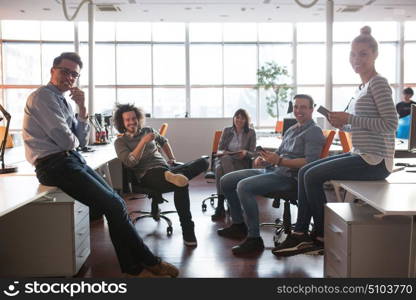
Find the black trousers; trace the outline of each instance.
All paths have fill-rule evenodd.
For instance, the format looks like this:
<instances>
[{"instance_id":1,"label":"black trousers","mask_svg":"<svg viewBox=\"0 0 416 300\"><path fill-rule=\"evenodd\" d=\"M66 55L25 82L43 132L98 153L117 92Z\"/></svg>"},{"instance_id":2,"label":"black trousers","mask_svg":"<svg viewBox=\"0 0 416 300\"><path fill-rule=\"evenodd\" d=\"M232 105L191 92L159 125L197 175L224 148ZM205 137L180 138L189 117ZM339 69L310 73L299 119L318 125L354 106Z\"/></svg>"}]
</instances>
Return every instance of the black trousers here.
<instances>
[{"instance_id":1,"label":"black trousers","mask_svg":"<svg viewBox=\"0 0 416 300\"><path fill-rule=\"evenodd\" d=\"M164 173L169 170L173 173L182 174L186 176L190 180L207 170L209 165L208 160L204 158L200 158L184 164L173 167L163 167L153 168L147 171L145 175L140 180L141 184L149 188L162 193L170 192L174 191L174 203L179 216L182 228L193 227L192 216L190 210L190 202L188 186L182 187L178 187L170 183L165 180Z\"/></svg>"}]
</instances>

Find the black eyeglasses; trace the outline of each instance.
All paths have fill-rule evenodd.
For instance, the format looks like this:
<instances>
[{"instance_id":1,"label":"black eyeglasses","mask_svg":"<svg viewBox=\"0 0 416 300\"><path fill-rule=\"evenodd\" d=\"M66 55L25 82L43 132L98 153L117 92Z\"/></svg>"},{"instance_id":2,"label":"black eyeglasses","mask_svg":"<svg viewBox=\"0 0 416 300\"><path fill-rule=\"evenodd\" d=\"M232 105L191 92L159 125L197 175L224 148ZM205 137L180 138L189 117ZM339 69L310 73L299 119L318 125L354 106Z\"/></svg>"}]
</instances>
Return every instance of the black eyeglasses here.
<instances>
[{"instance_id":1,"label":"black eyeglasses","mask_svg":"<svg viewBox=\"0 0 416 300\"><path fill-rule=\"evenodd\" d=\"M62 73L67 76L69 75L74 78L76 79L80 77L80 74L74 71L72 71L64 67L55 67L55 69L59 69L61 72Z\"/></svg>"}]
</instances>

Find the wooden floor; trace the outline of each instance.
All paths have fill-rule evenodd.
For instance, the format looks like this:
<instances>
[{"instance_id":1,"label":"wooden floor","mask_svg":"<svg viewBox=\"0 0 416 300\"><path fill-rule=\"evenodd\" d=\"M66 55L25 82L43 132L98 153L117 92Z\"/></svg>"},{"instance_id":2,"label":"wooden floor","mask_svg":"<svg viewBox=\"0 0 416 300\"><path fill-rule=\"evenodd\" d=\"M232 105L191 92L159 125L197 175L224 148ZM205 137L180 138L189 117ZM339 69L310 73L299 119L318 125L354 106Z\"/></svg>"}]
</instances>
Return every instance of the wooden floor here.
<instances>
[{"instance_id":1,"label":"wooden floor","mask_svg":"<svg viewBox=\"0 0 416 300\"><path fill-rule=\"evenodd\" d=\"M285 258L277 258L271 252L273 246L273 228L262 228L261 232L266 248L263 253L253 257L235 257L231 252L231 247L240 242L226 239L217 235L216 230L229 224L230 220L215 223L211 221L212 208L207 200L208 208L206 212L201 211L201 202L205 197L215 192L215 184L206 182L201 176L192 180L190 185L191 207L198 244L196 248L186 247L183 243L181 230L177 214L170 215L173 222L173 234L169 238L166 234L166 225L164 221L156 222L151 218L142 219L135 225L140 235L153 252L164 260L173 264L180 269L180 277L189 278L248 278L323 277L323 256L301 255ZM86 263L82 268L77 277L84 278L112 278L123 277L118 264L114 250L109 237L106 221L96 221L91 223L91 254ZM270 199L258 198L261 222L271 222L282 213L281 209L272 208ZM138 200L127 200L133 196L127 194L126 199L129 210L144 209L150 208L150 201L146 198ZM169 202L160 206L162 210L174 209L173 200L173 193L163 195ZM292 209L292 218L296 217L296 210Z\"/></svg>"}]
</instances>

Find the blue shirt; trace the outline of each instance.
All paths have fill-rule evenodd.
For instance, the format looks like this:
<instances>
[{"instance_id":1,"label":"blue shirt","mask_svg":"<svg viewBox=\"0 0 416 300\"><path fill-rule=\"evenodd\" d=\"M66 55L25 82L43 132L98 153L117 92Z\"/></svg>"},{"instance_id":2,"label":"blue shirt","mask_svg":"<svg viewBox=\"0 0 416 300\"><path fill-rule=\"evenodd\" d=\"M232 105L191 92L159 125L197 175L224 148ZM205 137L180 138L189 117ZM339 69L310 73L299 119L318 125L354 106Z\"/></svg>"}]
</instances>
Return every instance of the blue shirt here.
<instances>
[{"instance_id":1,"label":"blue shirt","mask_svg":"<svg viewBox=\"0 0 416 300\"><path fill-rule=\"evenodd\" d=\"M289 159L304 158L309 163L318 159L319 159L325 142L325 138L320 127L312 120L311 120L302 125L298 123L289 128L286 132L280 146L275 152L283 158ZM282 166L277 167L267 167L279 173L289 177L297 178L298 169L293 169Z\"/></svg>"},{"instance_id":2,"label":"blue shirt","mask_svg":"<svg viewBox=\"0 0 416 300\"><path fill-rule=\"evenodd\" d=\"M67 102L62 92L58 90L55 86L50 83L46 86L42 86L29 95L24 109L23 130L22 134L25 147L25 152L26 158L32 165L38 159L52 154L68 150L72 150L79 146L84 146L87 144L89 135L89 125L87 121L75 116L71 106Z\"/></svg>"}]
</instances>

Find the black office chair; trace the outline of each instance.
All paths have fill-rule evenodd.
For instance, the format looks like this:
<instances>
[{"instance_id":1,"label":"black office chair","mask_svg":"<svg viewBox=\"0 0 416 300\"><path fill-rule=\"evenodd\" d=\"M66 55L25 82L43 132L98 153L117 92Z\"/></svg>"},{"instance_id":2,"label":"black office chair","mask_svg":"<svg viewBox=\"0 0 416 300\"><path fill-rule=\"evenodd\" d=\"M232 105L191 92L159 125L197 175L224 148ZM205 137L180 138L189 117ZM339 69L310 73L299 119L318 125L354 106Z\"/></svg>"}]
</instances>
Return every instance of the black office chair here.
<instances>
[{"instance_id":1,"label":"black office chair","mask_svg":"<svg viewBox=\"0 0 416 300\"><path fill-rule=\"evenodd\" d=\"M281 203L280 202L281 200L284 201L283 214L283 219L277 218L274 223L261 223L260 226L271 226L275 227L275 234L273 240L276 247L279 244L280 238L283 233L290 235L293 229L295 224L292 224L291 219L291 209L290 205L294 205L297 206L297 189L290 191L282 191L270 193L263 195L265 197L274 199L272 206L275 208L279 208Z\"/></svg>"},{"instance_id":2,"label":"black office chair","mask_svg":"<svg viewBox=\"0 0 416 300\"><path fill-rule=\"evenodd\" d=\"M130 212L129 216L130 216L134 225L138 220L145 218L152 217L156 222L162 219L166 222L168 226L166 230L168 236L172 235L173 230L172 221L165 215L178 212L173 210L169 211L161 211L158 205L168 201L162 197L162 193L146 187L140 184L137 179L132 170L129 169L123 165L123 192L127 192L140 194L145 195L151 200L151 210L149 211L138 210ZM138 197L134 197L129 199L130 200L141 199L146 197L136 198ZM133 218L134 217L131 216L138 214L140 215Z\"/></svg>"}]
</instances>

